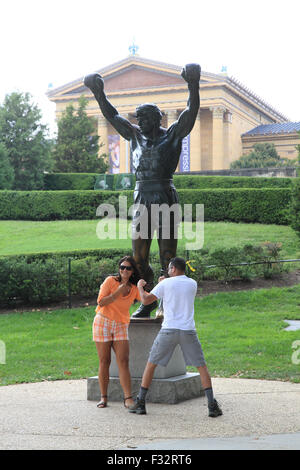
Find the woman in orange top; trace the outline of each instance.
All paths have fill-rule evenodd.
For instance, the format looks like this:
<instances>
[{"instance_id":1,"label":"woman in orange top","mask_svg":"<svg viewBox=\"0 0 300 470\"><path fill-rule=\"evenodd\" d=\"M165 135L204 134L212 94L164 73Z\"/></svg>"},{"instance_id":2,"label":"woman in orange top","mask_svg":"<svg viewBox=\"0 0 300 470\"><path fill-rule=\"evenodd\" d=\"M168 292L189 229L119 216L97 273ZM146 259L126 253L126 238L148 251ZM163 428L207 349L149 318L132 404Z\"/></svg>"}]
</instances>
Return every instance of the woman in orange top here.
<instances>
[{"instance_id":1,"label":"woman in orange top","mask_svg":"<svg viewBox=\"0 0 300 470\"><path fill-rule=\"evenodd\" d=\"M100 287L97 303L96 314L93 324L93 339L95 342L99 358L99 372L98 377L101 396L101 400L97 405L98 409L107 407L107 392L109 380L109 368L111 360L111 348L113 348L115 353L119 372L120 383L123 389L124 395L124 406L128 407L134 404L131 394L131 378L129 368L129 347L128 328L130 320L130 316L129 309L135 300L141 300L139 292L136 285L140 277L139 271L135 261L131 256L125 256L119 262L119 274L116 276L108 276Z\"/></svg>"}]
</instances>

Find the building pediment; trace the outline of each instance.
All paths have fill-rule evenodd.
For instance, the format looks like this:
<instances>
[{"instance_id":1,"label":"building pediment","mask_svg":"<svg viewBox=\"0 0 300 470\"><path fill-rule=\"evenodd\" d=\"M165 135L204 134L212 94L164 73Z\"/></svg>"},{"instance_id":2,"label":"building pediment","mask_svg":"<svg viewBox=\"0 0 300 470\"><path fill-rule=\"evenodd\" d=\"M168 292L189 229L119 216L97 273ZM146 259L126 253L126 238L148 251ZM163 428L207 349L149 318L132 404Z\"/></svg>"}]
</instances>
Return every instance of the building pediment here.
<instances>
[{"instance_id":1,"label":"building pediment","mask_svg":"<svg viewBox=\"0 0 300 470\"><path fill-rule=\"evenodd\" d=\"M105 86L105 91L109 97L120 95L128 95L143 94L145 95L169 92L183 91L187 91L187 84L181 76L182 66L174 65L143 58L137 55L131 55L124 59L99 70L95 70L104 78ZM248 106L250 105L256 109L260 109L262 113L280 122L288 120L285 116L278 112L267 103L235 79L222 73L218 74L210 73L203 71L201 73L200 88L203 92L207 89L215 89L218 95L220 87L227 93L239 98ZM81 78L55 89L50 90L46 93L49 99L55 102L76 100L82 95L89 97L93 96L90 90L84 86L83 81L84 77ZM87 74L93 72L87 70Z\"/></svg>"},{"instance_id":2,"label":"building pediment","mask_svg":"<svg viewBox=\"0 0 300 470\"><path fill-rule=\"evenodd\" d=\"M104 68L96 71L104 78L105 84L105 90L107 94L144 89L169 88L186 87L186 83L181 76L182 67L146 59L136 56L129 56L128 58ZM90 90L83 85L83 76L73 82L47 92L48 97L55 102L58 99L70 99L72 95L85 94L91 94ZM217 80L222 81L223 77L216 75L202 72L201 79L201 83L215 82Z\"/></svg>"}]
</instances>

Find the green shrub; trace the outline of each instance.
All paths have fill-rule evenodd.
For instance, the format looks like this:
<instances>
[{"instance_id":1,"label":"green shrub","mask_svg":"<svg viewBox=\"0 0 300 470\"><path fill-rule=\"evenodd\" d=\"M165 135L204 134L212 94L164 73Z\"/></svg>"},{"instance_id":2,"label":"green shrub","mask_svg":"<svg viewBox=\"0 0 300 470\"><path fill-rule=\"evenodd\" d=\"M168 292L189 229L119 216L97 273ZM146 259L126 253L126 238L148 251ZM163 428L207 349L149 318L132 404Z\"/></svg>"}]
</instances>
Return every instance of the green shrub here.
<instances>
[{"instance_id":1,"label":"green shrub","mask_svg":"<svg viewBox=\"0 0 300 470\"><path fill-rule=\"evenodd\" d=\"M287 189L250 189L241 188L232 190L226 189L202 190L178 190L179 198L182 208L184 204L193 204L193 220L195 220L196 204L204 204L204 215L205 221L224 221L271 224L281 224L283 225L288 223L287 210L289 207L291 195L291 190Z\"/></svg>"},{"instance_id":2,"label":"green shrub","mask_svg":"<svg viewBox=\"0 0 300 470\"><path fill-rule=\"evenodd\" d=\"M193 221L196 216L196 204L204 204L205 221L223 221L275 224L285 224L289 223L288 212L291 196L291 190L287 188L277 188L251 189L240 188L236 189L205 189L201 190L183 189L178 190L179 200L184 213L184 204L193 204ZM97 219L97 207L103 203L113 205L118 217L119 201L119 196L127 196L127 210L133 203L133 191L32 191L28 192L16 191L0 191L0 220L46 220Z\"/></svg>"},{"instance_id":3,"label":"green shrub","mask_svg":"<svg viewBox=\"0 0 300 470\"><path fill-rule=\"evenodd\" d=\"M274 168L290 166L296 162L292 163L290 159L286 158L281 158L277 151L274 143L256 143L253 147L248 154L244 154L237 160L231 163L230 167L231 169L248 168Z\"/></svg>"},{"instance_id":4,"label":"green shrub","mask_svg":"<svg viewBox=\"0 0 300 470\"><path fill-rule=\"evenodd\" d=\"M273 187L290 188L292 185L293 178L260 177L253 177L215 176L189 175L175 175L173 177L174 184L177 189L200 189L225 188L229 189L242 188L264 188Z\"/></svg>"},{"instance_id":5,"label":"green shrub","mask_svg":"<svg viewBox=\"0 0 300 470\"><path fill-rule=\"evenodd\" d=\"M34 304L37 303L41 304L55 300L57 301L65 297L67 293L67 276L65 259L57 260L49 259L45 261L38 260L31 263L27 263L26 257L20 257L14 260L12 257L0 258L0 296L2 305L14 303L20 300L24 303Z\"/></svg>"},{"instance_id":6,"label":"green shrub","mask_svg":"<svg viewBox=\"0 0 300 470\"><path fill-rule=\"evenodd\" d=\"M292 228L296 231L297 234L300 238L300 177L296 177L293 183L291 198L290 215L290 219Z\"/></svg>"},{"instance_id":7,"label":"green shrub","mask_svg":"<svg viewBox=\"0 0 300 470\"><path fill-rule=\"evenodd\" d=\"M78 294L89 297L93 295L97 296L99 289L99 287L104 280L109 274L113 274L117 272L117 261L110 259L103 259L100 261L92 257L88 257L83 259L78 259L72 260L71 267L71 293L75 295Z\"/></svg>"},{"instance_id":8,"label":"green shrub","mask_svg":"<svg viewBox=\"0 0 300 470\"><path fill-rule=\"evenodd\" d=\"M201 189L224 188L230 189L239 188L262 188L273 187L290 188L292 185L293 178L259 177L212 176L194 175L178 175L174 174L173 179L176 189ZM96 173L49 173L44 175L44 190L93 190L96 179L100 175ZM113 178L113 190L134 189L135 179L135 174L122 174L106 175ZM127 184L132 186L127 188Z\"/></svg>"},{"instance_id":9,"label":"green shrub","mask_svg":"<svg viewBox=\"0 0 300 470\"><path fill-rule=\"evenodd\" d=\"M246 245L242 247L234 247L226 249L219 249L212 252L207 249L189 253L187 258L191 261L188 264L188 275L194 279L199 283L204 280L213 279L218 280L231 281L234 279L241 279L245 281L249 281L255 278L271 278L289 269L288 267L283 264L273 262L279 260L281 248L281 243L272 243L267 241L258 246L252 245Z\"/></svg>"},{"instance_id":10,"label":"green shrub","mask_svg":"<svg viewBox=\"0 0 300 470\"><path fill-rule=\"evenodd\" d=\"M64 258L66 259L71 258L72 260L77 259L82 259L86 258L91 257L98 261L105 259L119 259L124 256L129 254L128 250L118 249L114 249L111 248L107 249L86 249L82 250L62 251L59 252L53 251L37 253L31 253L15 255L7 255L0 257L0 270L1 268L1 263L3 259L11 259L12 261L20 259L26 259L26 263L31 263L37 261L44 261L48 259L55 259L53 260Z\"/></svg>"},{"instance_id":11,"label":"green shrub","mask_svg":"<svg viewBox=\"0 0 300 470\"><path fill-rule=\"evenodd\" d=\"M120 193L113 191L32 191L28 192L18 191L0 191L0 219L5 220L38 220L42 221L53 220L97 219L96 212L99 205L103 203L108 203L113 205L117 211L118 216L118 198ZM129 195L129 204L132 204L132 191ZM129 192L123 192L124 195Z\"/></svg>"},{"instance_id":12,"label":"green shrub","mask_svg":"<svg viewBox=\"0 0 300 470\"><path fill-rule=\"evenodd\" d=\"M56 255L52 258L38 259L37 257L34 259L25 256L7 257L0 258L0 286L1 306L18 303L34 305L57 301L67 298L68 294L69 281L68 266L68 257ZM75 259L71 261L71 294L86 297L94 295L96 296L100 285L107 276L116 272L117 262L119 258L115 259L104 259L100 260L91 256L81 259Z\"/></svg>"},{"instance_id":13,"label":"green shrub","mask_svg":"<svg viewBox=\"0 0 300 470\"><path fill-rule=\"evenodd\" d=\"M68 270L70 253L48 253L29 255L0 257L0 290L1 306L19 303L33 305L39 305L66 299L68 295L69 279ZM188 259L190 267L187 274L199 283L205 279L212 279L229 281L235 279L250 280L257 277L271 277L282 272L286 267L271 262L278 260L281 248L280 244L266 242L259 246L247 245L241 248L219 249L212 252L208 249L188 253L178 250L177 255ZM100 285L108 275L116 273L119 259L128 253L127 251L109 250L86 250L75 252L71 260L71 296L95 297L95 304ZM154 280L158 279L161 269L158 252L151 255L151 265L154 272ZM235 266L229 266L246 262L250 263L265 262L265 264L258 264Z\"/></svg>"}]
</instances>

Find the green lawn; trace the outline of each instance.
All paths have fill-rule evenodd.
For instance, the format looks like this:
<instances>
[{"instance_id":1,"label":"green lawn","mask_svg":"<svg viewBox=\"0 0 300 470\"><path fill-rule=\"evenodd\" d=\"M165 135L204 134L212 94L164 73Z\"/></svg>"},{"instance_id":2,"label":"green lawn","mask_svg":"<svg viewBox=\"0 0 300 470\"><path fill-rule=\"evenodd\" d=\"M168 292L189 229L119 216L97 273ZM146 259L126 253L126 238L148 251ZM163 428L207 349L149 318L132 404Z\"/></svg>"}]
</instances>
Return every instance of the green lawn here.
<instances>
[{"instance_id":1,"label":"green lawn","mask_svg":"<svg viewBox=\"0 0 300 470\"><path fill-rule=\"evenodd\" d=\"M17 254L53 251L65 251L87 249L110 248L127 248L131 251L131 240L113 239L100 240L95 233L99 220L89 220L81 221L73 220L71 221L35 222L27 221L0 221L0 255ZM281 257L285 258L300 257L299 248L299 241L294 231L288 226L252 224L242 224L218 222L205 222L204 227L204 247L213 250L220 248L228 248L234 246L242 246L246 244L259 244L265 241L278 242L283 243ZM178 246L184 248L186 239L178 240ZM151 248L153 252L158 250L156 241L154 241ZM130 222L121 220L122 227Z\"/></svg>"},{"instance_id":2,"label":"green lawn","mask_svg":"<svg viewBox=\"0 0 300 470\"><path fill-rule=\"evenodd\" d=\"M300 285L288 288L229 293L219 293L195 300L195 316L197 329L204 351L211 376L251 378L300 382L300 366L292 362L293 342L300 339L300 331L283 331L286 326L283 319L300 319ZM6 347L6 364L0 364L0 385L47 380L74 379L83 378L96 375L98 366L97 354L92 339L92 322L94 314L94 306L69 310L39 311L24 313L4 314L0 316L0 341L4 342Z\"/></svg>"}]
</instances>

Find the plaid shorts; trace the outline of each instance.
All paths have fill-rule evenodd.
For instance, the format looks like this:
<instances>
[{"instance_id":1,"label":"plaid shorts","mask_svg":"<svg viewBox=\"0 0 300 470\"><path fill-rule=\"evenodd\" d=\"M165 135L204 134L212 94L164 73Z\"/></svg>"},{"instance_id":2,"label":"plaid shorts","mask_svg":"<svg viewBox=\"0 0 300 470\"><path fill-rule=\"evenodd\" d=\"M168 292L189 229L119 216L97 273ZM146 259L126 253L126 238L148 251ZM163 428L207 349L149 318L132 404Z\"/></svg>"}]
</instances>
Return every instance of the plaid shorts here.
<instances>
[{"instance_id":1,"label":"plaid shorts","mask_svg":"<svg viewBox=\"0 0 300 470\"><path fill-rule=\"evenodd\" d=\"M123 323L119 322L113 321L101 315L97 314L94 319L93 324L93 341L98 342L105 342L116 341L129 340L128 333L128 324Z\"/></svg>"}]
</instances>

